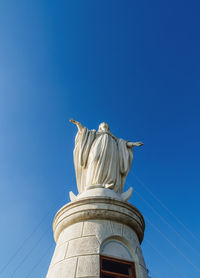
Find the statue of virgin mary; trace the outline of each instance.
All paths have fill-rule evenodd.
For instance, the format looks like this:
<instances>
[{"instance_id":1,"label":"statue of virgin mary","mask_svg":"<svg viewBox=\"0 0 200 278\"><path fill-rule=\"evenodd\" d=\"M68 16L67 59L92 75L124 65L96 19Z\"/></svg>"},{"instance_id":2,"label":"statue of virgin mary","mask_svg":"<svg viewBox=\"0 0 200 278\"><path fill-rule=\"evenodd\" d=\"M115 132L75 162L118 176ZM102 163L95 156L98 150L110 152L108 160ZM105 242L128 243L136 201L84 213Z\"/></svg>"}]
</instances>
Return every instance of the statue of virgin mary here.
<instances>
[{"instance_id":1,"label":"statue of virgin mary","mask_svg":"<svg viewBox=\"0 0 200 278\"><path fill-rule=\"evenodd\" d=\"M108 124L104 122L99 125L98 131L94 130L89 130L80 123L71 119L70 122L76 124L78 131L75 140L75 146L73 154L74 156L74 163L77 183L79 194L91 188L102 187L111 189L118 193L122 193L126 177L130 169L133 157L133 147L143 145L143 142L131 142L116 138L110 131Z\"/></svg>"}]
</instances>

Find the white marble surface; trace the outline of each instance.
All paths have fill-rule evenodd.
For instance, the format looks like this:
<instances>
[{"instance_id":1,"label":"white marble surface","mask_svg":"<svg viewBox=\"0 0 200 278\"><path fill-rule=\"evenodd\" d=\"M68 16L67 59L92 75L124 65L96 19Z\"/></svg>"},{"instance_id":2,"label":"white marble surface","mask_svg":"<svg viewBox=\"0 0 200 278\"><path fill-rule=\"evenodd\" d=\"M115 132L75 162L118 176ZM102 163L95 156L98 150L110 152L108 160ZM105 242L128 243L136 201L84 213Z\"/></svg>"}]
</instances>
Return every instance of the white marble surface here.
<instances>
[{"instance_id":1,"label":"white marble surface","mask_svg":"<svg viewBox=\"0 0 200 278\"><path fill-rule=\"evenodd\" d=\"M125 201L129 201L127 200L131 197L133 190L133 188L131 187L125 192L121 194L116 192L113 190L108 189L101 186L97 187L92 187L87 190L80 193L76 196L75 195L71 190L69 193L70 199L71 201L75 201L84 198L89 198L97 196L102 197L106 197L115 199Z\"/></svg>"},{"instance_id":2,"label":"white marble surface","mask_svg":"<svg viewBox=\"0 0 200 278\"><path fill-rule=\"evenodd\" d=\"M91 186L96 187L100 186L114 190L115 192L122 193L126 177L130 169L133 157L133 147L143 145L143 142L132 142L116 138L110 131L110 129L107 123L101 123L98 130L89 130L80 123L73 120L69 120L76 125L78 129L75 141L74 156L74 163L77 183L79 194L89 189Z\"/></svg>"}]
</instances>

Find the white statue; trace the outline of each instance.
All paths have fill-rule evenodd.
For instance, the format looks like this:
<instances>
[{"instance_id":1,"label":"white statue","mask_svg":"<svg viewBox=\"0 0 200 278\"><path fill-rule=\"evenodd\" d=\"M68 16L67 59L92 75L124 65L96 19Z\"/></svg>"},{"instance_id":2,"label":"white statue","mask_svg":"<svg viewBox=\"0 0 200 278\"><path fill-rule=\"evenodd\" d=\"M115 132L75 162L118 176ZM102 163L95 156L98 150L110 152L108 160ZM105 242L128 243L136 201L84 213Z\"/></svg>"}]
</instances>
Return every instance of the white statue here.
<instances>
[{"instance_id":1,"label":"white statue","mask_svg":"<svg viewBox=\"0 0 200 278\"><path fill-rule=\"evenodd\" d=\"M133 147L143 145L143 142L131 142L116 138L111 132L107 123L100 123L98 131L93 130L89 130L80 123L71 119L70 122L75 123L78 129L75 141L74 156L74 162L78 189L80 193L92 188L97 188L99 187L111 189L118 193L122 193L126 177L130 169L133 156Z\"/></svg>"}]
</instances>

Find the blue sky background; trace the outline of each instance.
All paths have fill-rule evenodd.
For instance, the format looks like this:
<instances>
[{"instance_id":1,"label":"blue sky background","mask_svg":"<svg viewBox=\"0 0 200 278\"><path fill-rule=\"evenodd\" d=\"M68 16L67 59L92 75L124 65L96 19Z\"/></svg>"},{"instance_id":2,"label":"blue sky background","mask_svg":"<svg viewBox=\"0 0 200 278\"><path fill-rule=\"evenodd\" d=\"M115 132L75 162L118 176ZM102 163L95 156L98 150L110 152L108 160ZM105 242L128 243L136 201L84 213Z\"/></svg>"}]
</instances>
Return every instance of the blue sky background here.
<instances>
[{"instance_id":1,"label":"blue sky background","mask_svg":"<svg viewBox=\"0 0 200 278\"><path fill-rule=\"evenodd\" d=\"M168 278L188 277L198 278L200 273L200 225L199 221L200 171L200 133L199 126L200 114L199 110L200 102L200 22L198 1L149 1L85 0L77 1L1 0L0 5L0 195L1 238L0 259L1 263L0 278L45 277L53 252L54 244L51 226L55 214L59 208L69 201L68 191L72 190L77 193L73 163L73 150L76 128L67 121L71 117L80 121L89 128L97 128L101 121L107 121L116 136L129 140L141 140L146 144L142 147L135 149L132 170L136 177L130 173L126 181L136 189L130 201L143 213L146 220L145 238L142 245L145 259L152 278ZM145 187L153 193L191 232L187 230L152 197ZM166 223L153 211L151 207L165 219ZM139 178L145 186L140 185Z\"/></svg>"}]
</instances>

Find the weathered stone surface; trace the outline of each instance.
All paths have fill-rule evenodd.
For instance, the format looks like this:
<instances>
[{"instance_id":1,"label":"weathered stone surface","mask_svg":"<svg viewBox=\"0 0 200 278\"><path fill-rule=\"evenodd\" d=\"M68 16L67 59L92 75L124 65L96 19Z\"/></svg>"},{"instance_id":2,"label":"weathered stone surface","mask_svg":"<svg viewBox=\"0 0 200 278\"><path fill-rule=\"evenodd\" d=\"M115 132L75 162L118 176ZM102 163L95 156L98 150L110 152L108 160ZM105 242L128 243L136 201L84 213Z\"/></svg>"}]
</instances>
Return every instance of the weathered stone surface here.
<instances>
[{"instance_id":1,"label":"weathered stone surface","mask_svg":"<svg viewBox=\"0 0 200 278\"><path fill-rule=\"evenodd\" d=\"M84 191L76 196L72 191L69 192L69 196L71 201L75 201L79 199L86 198L90 198L99 196L103 197L107 197L124 201L128 201L132 194L133 190L133 188L131 187L125 192L121 194L107 188L105 188L101 185L100 184L98 188L96 185L93 189L93 185L89 190L85 191Z\"/></svg>"},{"instance_id":2,"label":"weathered stone surface","mask_svg":"<svg viewBox=\"0 0 200 278\"><path fill-rule=\"evenodd\" d=\"M136 250L136 253L138 257L140 265L142 265L146 270L146 266L143 256L142 251L140 246L138 246Z\"/></svg>"},{"instance_id":3,"label":"weathered stone surface","mask_svg":"<svg viewBox=\"0 0 200 278\"><path fill-rule=\"evenodd\" d=\"M141 271L143 274L143 278L149 278L148 272L146 268L142 267L141 266Z\"/></svg>"},{"instance_id":4,"label":"weathered stone surface","mask_svg":"<svg viewBox=\"0 0 200 278\"><path fill-rule=\"evenodd\" d=\"M89 220L84 223L83 232L83 236L94 235L98 240L100 244L104 241L103 240L113 235L113 230L112 232L110 221L102 220Z\"/></svg>"},{"instance_id":5,"label":"weathered stone surface","mask_svg":"<svg viewBox=\"0 0 200 278\"><path fill-rule=\"evenodd\" d=\"M64 259L65 257L65 256L67 249L68 243L65 243L59 246L56 246L53 257L51 263L50 267L51 267L58 262Z\"/></svg>"},{"instance_id":6,"label":"weathered stone surface","mask_svg":"<svg viewBox=\"0 0 200 278\"><path fill-rule=\"evenodd\" d=\"M123 229L123 225L117 222L111 221L111 227L113 235L120 236L122 236Z\"/></svg>"},{"instance_id":7,"label":"weathered stone surface","mask_svg":"<svg viewBox=\"0 0 200 278\"><path fill-rule=\"evenodd\" d=\"M129 249L124 243L119 240L113 239L109 239L111 240L106 241L101 248L101 254L111 257L118 258L125 260L133 261L133 256L131 251Z\"/></svg>"},{"instance_id":8,"label":"weathered stone surface","mask_svg":"<svg viewBox=\"0 0 200 278\"><path fill-rule=\"evenodd\" d=\"M80 237L81 237L82 230L83 226L83 222L79 222L67 227L67 228L63 230L59 237L58 242L57 240L57 245L59 245L63 243L72 239L74 239Z\"/></svg>"},{"instance_id":9,"label":"weathered stone surface","mask_svg":"<svg viewBox=\"0 0 200 278\"><path fill-rule=\"evenodd\" d=\"M53 225L54 235L57 245L47 277L48 278L95 278L100 277L99 255L101 254L101 249L104 254L119 258L135 261L137 278L146 278L148 277L144 261L140 247L140 242L142 241L144 230L144 220L140 212L133 206L124 201L105 197L96 197L77 200L66 205L58 211L55 217ZM103 245L104 249L105 253L103 251Z\"/></svg>"},{"instance_id":10,"label":"weathered stone surface","mask_svg":"<svg viewBox=\"0 0 200 278\"><path fill-rule=\"evenodd\" d=\"M89 220L109 220L130 226L136 233L141 243L143 238L144 226L144 220L140 212L133 206L124 201L120 201L115 199L97 197L95 198L82 199L75 202L72 202L66 205L56 214L53 225L54 235L56 242L59 237L62 231L69 226L73 225L72 224Z\"/></svg>"},{"instance_id":11,"label":"weathered stone surface","mask_svg":"<svg viewBox=\"0 0 200 278\"><path fill-rule=\"evenodd\" d=\"M99 256L97 255L89 255L87 256L80 256L78 259L78 264L77 268L76 277L83 277L98 276L99 278Z\"/></svg>"},{"instance_id":12,"label":"weathered stone surface","mask_svg":"<svg viewBox=\"0 0 200 278\"><path fill-rule=\"evenodd\" d=\"M140 262L135 262L135 266L136 276L138 278L145 278L143 276L143 272L141 271L141 267L139 263Z\"/></svg>"},{"instance_id":13,"label":"weathered stone surface","mask_svg":"<svg viewBox=\"0 0 200 278\"><path fill-rule=\"evenodd\" d=\"M66 259L56 264L51 268L50 269L46 277L47 278L74 278L75 276L76 269L77 265L77 258L69 258L71 259Z\"/></svg>"},{"instance_id":14,"label":"weathered stone surface","mask_svg":"<svg viewBox=\"0 0 200 278\"><path fill-rule=\"evenodd\" d=\"M76 239L71 240L69 243L69 244L66 256L67 258L70 257L82 255L91 254L98 254L100 246L95 236L87 236L89 237L84 237Z\"/></svg>"},{"instance_id":15,"label":"weathered stone surface","mask_svg":"<svg viewBox=\"0 0 200 278\"><path fill-rule=\"evenodd\" d=\"M100 196L121 200L123 201L122 196L122 194L120 194L114 191L103 187L104 188L100 187L101 188L96 187L89 190L85 191L84 191L81 193L77 195L77 197L75 196L78 201L78 199L87 198L91 198L95 196L95 197Z\"/></svg>"},{"instance_id":16,"label":"weathered stone surface","mask_svg":"<svg viewBox=\"0 0 200 278\"><path fill-rule=\"evenodd\" d=\"M134 230L133 229L126 225L124 225L123 228L123 237L128 240L131 244L134 250L136 251L137 246L140 246L140 244L138 240L138 238Z\"/></svg>"},{"instance_id":17,"label":"weathered stone surface","mask_svg":"<svg viewBox=\"0 0 200 278\"><path fill-rule=\"evenodd\" d=\"M136 275L137 278L149 278L147 269L142 266L138 263L135 263Z\"/></svg>"}]
</instances>

